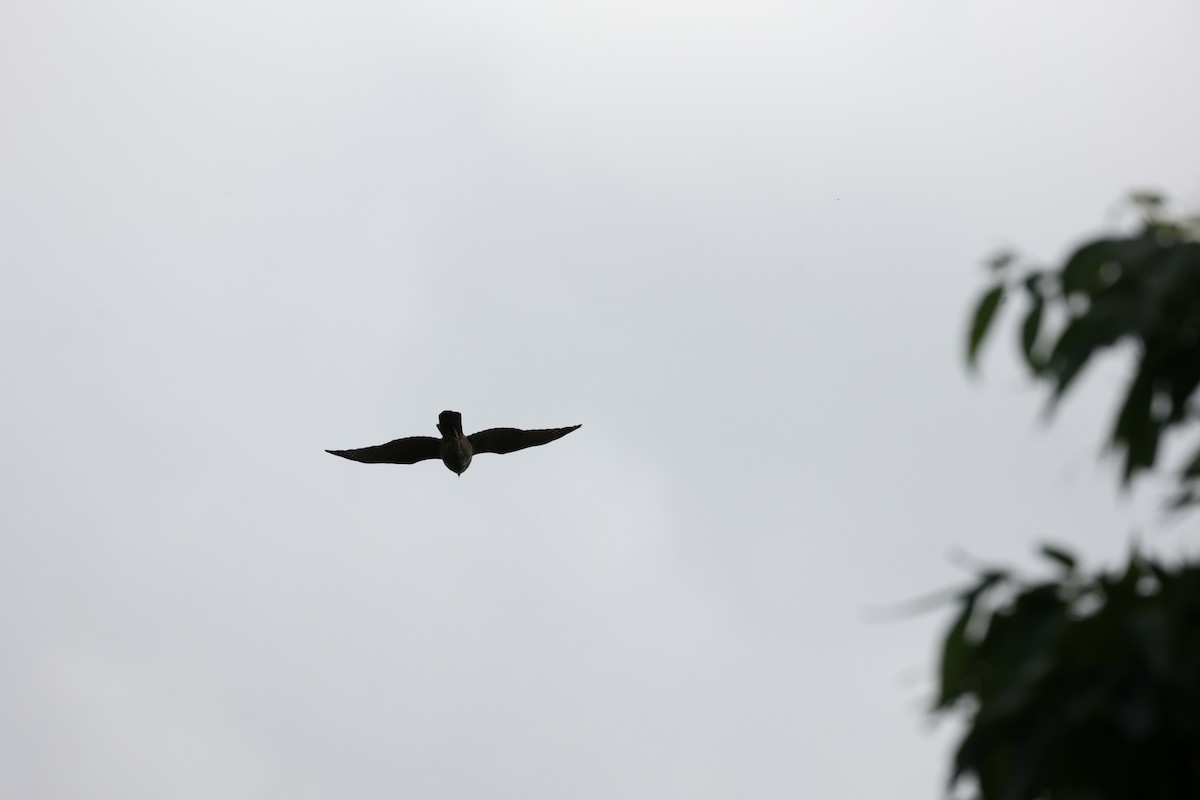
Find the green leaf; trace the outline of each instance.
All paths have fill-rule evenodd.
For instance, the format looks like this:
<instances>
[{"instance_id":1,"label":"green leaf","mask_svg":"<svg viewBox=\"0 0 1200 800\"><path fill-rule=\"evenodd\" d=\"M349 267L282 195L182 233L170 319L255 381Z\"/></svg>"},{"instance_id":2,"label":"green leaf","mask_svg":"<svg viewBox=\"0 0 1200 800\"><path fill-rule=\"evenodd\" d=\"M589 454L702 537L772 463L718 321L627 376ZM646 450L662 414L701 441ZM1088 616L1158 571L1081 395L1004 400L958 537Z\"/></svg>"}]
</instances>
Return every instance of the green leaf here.
<instances>
[{"instance_id":1,"label":"green leaf","mask_svg":"<svg viewBox=\"0 0 1200 800\"><path fill-rule=\"evenodd\" d=\"M1096 351L1114 344L1123 336L1130 335L1137 322L1135 308L1127 299L1105 297L1093 304L1086 313L1072 320L1061 333L1043 368L1056 383L1053 400L1057 402L1065 393Z\"/></svg>"},{"instance_id":2,"label":"green leaf","mask_svg":"<svg viewBox=\"0 0 1200 800\"><path fill-rule=\"evenodd\" d=\"M1113 251L1113 240L1102 239L1087 243L1081 246L1070 256L1060 272L1060 284L1064 296L1082 292L1091 295L1105 287L1104 266L1114 260Z\"/></svg>"},{"instance_id":3,"label":"green leaf","mask_svg":"<svg viewBox=\"0 0 1200 800\"><path fill-rule=\"evenodd\" d=\"M1055 383L1053 399L1056 403L1061 398L1086 365L1095 348L1094 340L1097 338L1091 321L1085 318L1075 320L1064 329L1055 345L1047 362L1045 368L1051 375Z\"/></svg>"},{"instance_id":4,"label":"green leaf","mask_svg":"<svg viewBox=\"0 0 1200 800\"><path fill-rule=\"evenodd\" d=\"M1047 274L1043 271L1031 271L1022 279L1021 284L1029 294L1032 300L1044 299L1044 285L1047 279Z\"/></svg>"},{"instance_id":5,"label":"green leaf","mask_svg":"<svg viewBox=\"0 0 1200 800\"><path fill-rule=\"evenodd\" d=\"M1050 545L1043 545L1041 548L1041 553L1048 558L1064 566L1068 572L1074 571L1076 564L1075 558L1064 550Z\"/></svg>"},{"instance_id":6,"label":"green leaf","mask_svg":"<svg viewBox=\"0 0 1200 800\"><path fill-rule=\"evenodd\" d=\"M1039 295L1034 299L1021 327L1021 346L1026 361L1031 370L1036 373L1041 370L1043 363L1035 350L1044 310L1044 299Z\"/></svg>"},{"instance_id":7,"label":"green leaf","mask_svg":"<svg viewBox=\"0 0 1200 800\"><path fill-rule=\"evenodd\" d=\"M961 696L972 659L974 648L967 638L966 633L979 593L973 590L963 599L963 608L947 635L943 647L941 670L941 689L935 708L948 708Z\"/></svg>"},{"instance_id":8,"label":"green leaf","mask_svg":"<svg viewBox=\"0 0 1200 800\"><path fill-rule=\"evenodd\" d=\"M978 778L981 767L981 763L990 743L985 736L988 731L977 724L970 728L963 737L955 754L954 763L949 782L952 789L961 776L970 773L975 773Z\"/></svg>"},{"instance_id":9,"label":"green leaf","mask_svg":"<svg viewBox=\"0 0 1200 800\"><path fill-rule=\"evenodd\" d=\"M1151 409L1153 400L1152 377L1142 370L1132 383L1122 405L1111 439L1114 448L1125 450L1125 462L1123 470L1123 482L1127 487L1135 475L1142 470L1152 466L1156 458L1161 426L1152 416Z\"/></svg>"},{"instance_id":10,"label":"green leaf","mask_svg":"<svg viewBox=\"0 0 1200 800\"><path fill-rule=\"evenodd\" d=\"M995 285L982 296L977 306L973 316L968 340L967 359L969 366L975 366L979 349L987 334L994 319L996 312L1005 296L1006 286L1001 283Z\"/></svg>"}]
</instances>

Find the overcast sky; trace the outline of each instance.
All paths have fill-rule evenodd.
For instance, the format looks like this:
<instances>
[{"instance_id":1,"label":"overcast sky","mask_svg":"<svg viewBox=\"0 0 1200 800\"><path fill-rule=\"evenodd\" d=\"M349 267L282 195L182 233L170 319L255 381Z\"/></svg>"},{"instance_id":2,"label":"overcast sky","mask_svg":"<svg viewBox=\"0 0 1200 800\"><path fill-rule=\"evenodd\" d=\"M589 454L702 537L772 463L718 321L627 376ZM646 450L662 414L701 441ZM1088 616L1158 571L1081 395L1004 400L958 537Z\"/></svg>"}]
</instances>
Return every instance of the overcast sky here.
<instances>
[{"instance_id":1,"label":"overcast sky","mask_svg":"<svg viewBox=\"0 0 1200 800\"><path fill-rule=\"evenodd\" d=\"M12 0L0 6L0 413L0 796L30 800L509 798L516 800L936 797L945 781L953 726L927 724L936 644L946 613L881 624L873 610L967 579L950 552L1024 565L1045 538L1080 547L1094 564L1120 557L1136 533L1171 552L1187 532L1159 527L1152 490L1116 499L1113 467L1095 463L1120 370L1091 374L1052 427L1041 424L1042 399L1013 366L1010 328L989 348L981 381L962 370L963 316L982 284L981 259L1008 244L1048 263L1112 220L1113 204L1131 188L1156 187L1198 206L1200 12L1192 2L771 2L472 0L440 3L241 0ZM467 428L584 426L559 442L507 456L481 455L460 479L436 462L407 466L353 464L322 452L434 432L440 410L461 410Z\"/></svg>"}]
</instances>

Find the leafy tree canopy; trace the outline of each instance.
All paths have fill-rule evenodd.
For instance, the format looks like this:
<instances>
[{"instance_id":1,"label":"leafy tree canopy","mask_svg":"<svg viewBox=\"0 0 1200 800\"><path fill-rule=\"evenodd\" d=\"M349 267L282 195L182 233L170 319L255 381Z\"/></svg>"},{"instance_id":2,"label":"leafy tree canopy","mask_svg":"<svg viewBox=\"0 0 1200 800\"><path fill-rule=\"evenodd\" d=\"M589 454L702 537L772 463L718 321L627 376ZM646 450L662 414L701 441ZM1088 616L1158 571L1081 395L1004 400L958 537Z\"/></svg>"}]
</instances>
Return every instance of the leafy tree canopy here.
<instances>
[{"instance_id":1,"label":"leafy tree canopy","mask_svg":"<svg viewBox=\"0 0 1200 800\"><path fill-rule=\"evenodd\" d=\"M1122 461L1125 484L1155 464L1163 434L1197 416L1193 396L1200 383L1200 217L1170 219L1165 215L1163 198L1155 194L1134 194L1130 202L1141 218L1137 230L1125 236L1102 236L1081 244L1058 269L1018 268L1016 256L1003 252L988 263L995 277L976 305L967 340L967 361L973 366L1006 298L1023 295L1025 310L1019 329L1021 351L1032 377L1050 384L1052 406L1059 401L1094 357L1121 342L1136 346L1136 366L1108 440ZM1173 504L1183 505L1197 500L1196 484L1200 476L1200 449L1181 474L1181 490Z\"/></svg>"},{"instance_id":2,"label":"leafy tree canopy","mask_svg":"<svg viewBox=\"0 0 1200 800\"><path fill-rule=\"evenodd\" d=\"M1030 583L1002 570L985 570L958 596L959 612L943 643L940 687L934 711L963 713L967 724L956 754L951 783L971 777L982 800L1181 800L1200 797L1200 563L1162 564L1135 551L1124 569L1085 576L1070 553L1048 546L1041 551L1060 570L1057 579ZM1052 409L1092 359L1106 349L1127 342L1136 350L1136 365L1108 439L1122 461L1124 485L1157 462L1163 437L1198 415L1193 396L1200 385L1200 218L1168 218L1161 196L1146 193L1131 198L1141 220L1129 235L1099 237L1081 244L1058 269L1019 268L1012 254L997 255L989 264L992 280L975 307L967 339L967 361L973 366L1005 300L1016 295L1025 301L1018 332L1025 364L1034 378L1049 384ZM1183 469L1172 505L1181 508L1200 500L1200 455L1198 451Z\"/></svg>"},{"instance_id":3,"label":"leafy tree canopy","mask_svg":"<svg viewBox=\"0 0 1200 800\"><path fill-rule=\"evenodd\" d=\"M1023 800L1035 798L1177 800L1200 797L1200 565L1167 568L1134 552L1124 571L1088 577L1078 571L1070 554L1047 547L1042 552L1060 566L1060 579L1026 584L1004 571L987 572L961 598L961 609L943 645L939 710L960 709L969 715L969 726L956 751L952 782L967 774L975 779L981 798Z\"/></svg>"}]
</instances>

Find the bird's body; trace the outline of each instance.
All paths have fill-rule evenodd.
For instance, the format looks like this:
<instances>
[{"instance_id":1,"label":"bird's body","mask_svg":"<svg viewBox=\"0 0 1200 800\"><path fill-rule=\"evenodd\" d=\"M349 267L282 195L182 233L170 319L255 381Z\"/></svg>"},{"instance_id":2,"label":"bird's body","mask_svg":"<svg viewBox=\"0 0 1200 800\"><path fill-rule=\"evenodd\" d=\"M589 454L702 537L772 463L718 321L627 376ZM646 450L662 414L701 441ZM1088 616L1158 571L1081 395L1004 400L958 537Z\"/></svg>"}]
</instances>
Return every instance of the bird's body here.
<instances>
[{"instance_id":1,"label":"bird's body","mask_svg":"<svg viewBox=\"0 0 1200 800\"><path fill-rule=\"evenodd\" d=\"M462 433L461 413L456 412L444 411L439 417L438 429L442 436L439 449L440 458L446 466L460 476L469 467L474 451L469 438Z\"/></svg>"},{"instance_id":2,"label":"bird's body","mask_svg":"<svg viewBox=\"0 0 1200 800\"><path fill-rule=\"evenodd\" d=\"M506 453L551 442L577 429L580 425L555 429L525 430L513 428L492 428L468 436L463 434L461 413L453 411L443 411L439 416L438 428L441 438L422 436L402 438L377 446L349 450L327 450L330 454L365 463L385 463L410 464L439 457L447 467L460 476L469 466L475 453Z\"/></svg>"}]
</instances>

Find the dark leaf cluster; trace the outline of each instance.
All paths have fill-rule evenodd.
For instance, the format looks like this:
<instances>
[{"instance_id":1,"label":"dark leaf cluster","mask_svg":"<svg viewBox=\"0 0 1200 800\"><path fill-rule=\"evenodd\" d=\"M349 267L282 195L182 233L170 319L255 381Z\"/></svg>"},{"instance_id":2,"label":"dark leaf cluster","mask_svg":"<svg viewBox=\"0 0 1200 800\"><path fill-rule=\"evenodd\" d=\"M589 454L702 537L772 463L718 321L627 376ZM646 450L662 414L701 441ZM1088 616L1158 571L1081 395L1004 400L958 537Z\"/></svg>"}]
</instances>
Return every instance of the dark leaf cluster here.
<instances>
[{"instance_id":1,"label":"dark leaf cluster","mask_svg":"<svg viewBox=\"0 0 1200 800\"><path fill-rule=\"evenodd\" d=\"M1031 374L1050 384L1052 405L1060 400L1095 356L1117 344L1132 344L1137 361L1108 440L1122 459L1124 483L1155 464L1163 434L1197 416L1193 396L1200 385L1200 220L1193 218L1169 219L1164 216L1162 198L1151 194L1136 194L1131 203L1142 213L1138 229L1128 235L1100 237L1083 243L1058 268L1017 270L1012 254L1001 254L988 263L995 278L977 303L968 334L967 358L973 366L1005 300L1015 295L1025 298L1025 311L1019 327L1020 348ZM1200 492L1191 487L1200 480L1200 454L1198 450L1181 474L1181 491L1175 502L1178 506L1200 499ZM1055 326L1046 325L1047 319L1062 320Z\"/></svg>"},{"instance_id":2,"label":"dark leaf cluster","mask_svg":"<svg viewBox=\"0 0 1200 800\"><path fill-rule=\"evenodd\" d=\"M1126 569L1085 577L1076 568L1073 556L1061 550L1046 547L1042 553L1056 564L1059 579L1025 584L1003 571L984 572L959 598L960 610L944 642L937 710L965 712L967 727L957 751L951 784L973 777L980 800L1112 800L1116 799L1175 800L1200 797L1200 565L1168 567L1134 552Z\"/></svg>"}]
</instances>

